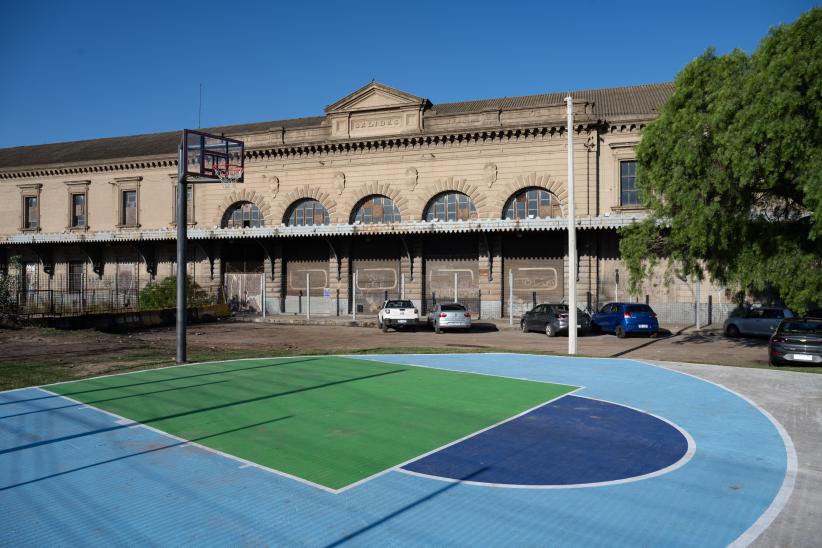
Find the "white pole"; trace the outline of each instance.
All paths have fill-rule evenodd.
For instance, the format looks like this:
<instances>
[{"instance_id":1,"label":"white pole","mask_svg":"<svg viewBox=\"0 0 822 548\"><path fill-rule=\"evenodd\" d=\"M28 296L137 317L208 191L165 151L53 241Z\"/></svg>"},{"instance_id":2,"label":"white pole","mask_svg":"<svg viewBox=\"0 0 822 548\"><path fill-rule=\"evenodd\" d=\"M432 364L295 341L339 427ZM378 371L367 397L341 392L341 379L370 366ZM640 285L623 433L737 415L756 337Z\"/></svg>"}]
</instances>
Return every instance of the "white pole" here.
<instances>
[{"instance_id":1,"label":"white pole","mask_svg":"<svg viewBox=\"0 0 822 548\"><path fill-rule=\"evenodd\" d=\"M310 321L310 273L306 272L306 319Z\"/></svg>"},{"instance_id":2,"label":"white pole","mask_svg":"<svg viewBox=\"0 0 822 548\"><path fill-rule=\"evenodd\" d=\"M356 270L353 274L352 285L352 321L356 321L356 300L357 278L357 274Z\"/></svg>"},{"instance_id":3,"label":"white pole","mask_svg":"<svg viewBox=\"0 0 822 548\"><path fill-rule=\"evenodd\" d=\"M262 316L264 320L266 318L267 308L266 293L265 274L261 274L262 282Z\"/></svg>"},{"instance_id":4,"label":"white pole","mask_svg":"<svg viewBox=\"0 0 822 548\"><path fill-rule=\"evenodd\" d=\"M509 285L508 283L509 291L509 325L513 327L513 269L510 269L509 272Z\"/></svg>"},{"instance_id":5,"label":"white pole","mask_svg":"<svg viewBox=\"0 0 822 548\"><path fill-rule=\"evenodd\" d=\"M576 269L577 258L575 222L575 202L573 138L574 132L573 98L569 96L565 98L567 105L568 156L568 234L569 288L568 347L568 354L573 355L577 354L577 322Z\"/></svg>"},{"instance_id":6,"label":"white pole","mask_svg":"<svg viewBox=\"0 0 822 548\"><path fill-rule=\"evenodd\" d=\"M457 298L458 292L458 285L457 279L458 275L456 271L454 274L454 303L458 302L458 296Z\"/></svg>"}]
</instances>

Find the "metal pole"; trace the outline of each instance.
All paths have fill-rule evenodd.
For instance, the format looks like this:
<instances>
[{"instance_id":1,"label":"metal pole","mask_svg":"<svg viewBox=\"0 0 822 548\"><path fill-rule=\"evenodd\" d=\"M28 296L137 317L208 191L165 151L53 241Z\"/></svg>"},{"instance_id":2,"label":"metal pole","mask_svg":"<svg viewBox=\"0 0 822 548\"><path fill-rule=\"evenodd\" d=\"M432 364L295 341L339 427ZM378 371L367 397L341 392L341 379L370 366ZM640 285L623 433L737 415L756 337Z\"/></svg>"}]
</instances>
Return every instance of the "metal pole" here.
<instances>
[{"instance_id":1,"label":"metal pole","mask_svg":"<svg viewBox=\"0 0 822 548\"><path fill-rule=\"evenodd\" d=\"M576 269L577 255L576 246L575 213L574 160L574 144L573 140L574 130L573 100L570 95L565 98L567 105L568 155L568 234L569 288L568 354L573 355L577 354L577 322Z\"/></svg>"},{"instance_id":2,"label":"metal pole","mask_svg":"<svg viewBox=\"0 0 822 548\"><path fill-rule=\"evenodd\" d=\"M187 360L187 345L186 336L187 314L187 305L186 301L187 293L186 259L187 255L186 247L187 241L187 182L185 174L185 160L183 154L183 144L181 143L178 153L177 213L176 217L177 227L177 242L176 257L177 264L176 287L177 292L176 313L176 364L184 364Z\"/></svg>"},{"instance_id":3,"label":"metal pole","mask_svg":"<svg viewBox=\"0 0 822 548\"><path fill-rule=\"evenodd\" d=\"M457 298L458 292L458 280L457 282L458 275L456 271L454 274L454 303L458 302L458 296Z\"/></svg>"},{"instance_id":4,"label":"metal pole","mask_svg":"<svg viewBox=\"0 0 822 548\"><path fill-rule=\"evenodd\" d=\"M509 285L508 283L509 291L509 326L513 326L513 269L510 269L509 272Z\"/></svg>"},{"instance_id":5,"label":"metal pole","mask_svg":"<svg viewBox=\"0 0 822 548\"><path fill-rule=\"evenodd\" d=\"M352 285L352 320L356 322L356 298L357 278L357 274L356 270L353 274Z\"/></svg>"},{"instance_id":6,"label":"metal pole","mask_svg":"<svg viewBox=\"0 0 822 548\"><path fill-rule=\"evenodd\" d=\"M698 277L695 281L695 298L696 302L695 315L695 322L696 330L699 330L701 327L701 313L700 309L701 291L701 283Z\"/></svg>"},{"instance_id":7,"label":"metal pole","mask_svg":"<svg viewBox=\"0 0 822 548\"><path fill-rule=\"evenodd\" d=\"M266 310L267 306L266 291L266 275L261 273L262 283L262 318L265 319L267 311Z\"/></svg>"},{"instance_id":8,"label":"metal pole","mask_svg":"<svg viewBox=\"0 0 822 548\"><path fill-rule=\"evenodd\" d=\"M306 300L307 304L306 309L306 319L310 321L310 273L306 272L306 295L307 299Z\"/></svg>"},{"instance_id":9,"label":"metal pole","mask_svg":"<svg viewBox=\"0 0 822 548\"><path fill-rule=\"evenodd\" d=\"M401 291L400 294L400 298L403 299L405 298L405 282L404 273L401 273L400 282L400 287Z\"/></svg>"}]
</instances>

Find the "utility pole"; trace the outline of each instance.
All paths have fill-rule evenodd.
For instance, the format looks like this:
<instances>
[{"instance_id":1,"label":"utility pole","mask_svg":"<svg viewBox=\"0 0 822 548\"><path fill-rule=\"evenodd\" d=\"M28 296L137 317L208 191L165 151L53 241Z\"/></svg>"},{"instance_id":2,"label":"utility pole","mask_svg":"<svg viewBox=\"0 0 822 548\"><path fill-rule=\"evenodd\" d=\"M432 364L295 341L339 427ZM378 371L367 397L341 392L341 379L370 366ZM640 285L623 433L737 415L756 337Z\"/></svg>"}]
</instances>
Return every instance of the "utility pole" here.
<instances>
[{"instance_id":1,"label":"utility pole","mask_svg":"<svg viewBox=\"0 0 822 548\"><path fill-rule=\"evenodd\" d=\"M187 180L185 168L186 163L184 155L183 143L179 147L178 161L177 213L176 217L177 227L177 254L176 258L177 264L176 286L177 296L176 319L176 364L184 364L187 360L187 343L186 338L187 316L187 271L186 267L187 253L186 247L187 241Z\"/></svg>"},{"instance_id":2,"label":"utility pole","mask_svg":"<svg viewBox=\"0 0 822 548\"><path fill-rule=\"evenodd\" d=\"M568 95L565 99L567 106L568 157L568 190L568 234L569 286L568 343L568 354L574 356L577 352L577 311L576 280L577 260L575 218L574 157L574 124L573 101L572 97Z\"/></svg>"}]
</instances>

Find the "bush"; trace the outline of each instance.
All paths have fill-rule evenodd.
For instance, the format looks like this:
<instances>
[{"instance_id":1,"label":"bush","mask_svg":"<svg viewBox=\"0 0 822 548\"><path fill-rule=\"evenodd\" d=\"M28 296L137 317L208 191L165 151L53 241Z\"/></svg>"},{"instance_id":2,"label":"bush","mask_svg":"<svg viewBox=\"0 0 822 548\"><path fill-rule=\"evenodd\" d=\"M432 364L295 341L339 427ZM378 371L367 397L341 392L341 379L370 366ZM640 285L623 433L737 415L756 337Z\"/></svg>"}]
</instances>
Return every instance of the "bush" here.
<instances>
[{"instance_id":1,"label":"bush","mask_svg":"<svg viewBox=\"0 0 822 548\"><path fill-rule=\"evenodd\" d=\"M176 307L176 277L172 276L164 279L158 283L153 283L148 285L139 292L139 309L146 310L167 309ZM187 306L190 307L211 304L210 294L189 277L187 279Z\"/></svg>"}]
</instances>

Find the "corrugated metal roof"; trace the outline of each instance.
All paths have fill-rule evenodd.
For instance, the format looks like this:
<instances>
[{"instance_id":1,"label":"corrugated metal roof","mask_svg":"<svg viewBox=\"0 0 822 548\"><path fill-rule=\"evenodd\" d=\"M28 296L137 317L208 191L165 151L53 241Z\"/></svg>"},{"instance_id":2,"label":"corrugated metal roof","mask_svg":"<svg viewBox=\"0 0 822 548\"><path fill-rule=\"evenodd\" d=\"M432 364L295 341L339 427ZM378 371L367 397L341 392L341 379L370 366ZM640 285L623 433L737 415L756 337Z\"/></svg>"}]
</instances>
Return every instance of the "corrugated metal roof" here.
<instances>
[{"instance_id":1,"label":"corrugated metal roof","mask_svg":"<svg viewBox=\"0 0 822 548\"><path fill-rule=\"evenodd\" d=\"M410 221L392 224L369 225L336 224L309 226L284 226L252 228L188 228L188 238L193 240L284 237L376 235L439 233L536 231L564 230L567 226L567 218L547 218L516 220L488 219L470 221L440 222ZM13 244L133 241L166 241L176 239L176 229L166 229L135 231L101 231L82 234L68 233L15 234L0 239L0 243ZM577 229L605 229L626 226L645 218L645 212L636 214L580 218L576 220Z\"/></svg>"},{"instance_id":2,"label":"corrugated metal roof","mask_svg":"<svg viewBox=\"0 0 822 548\"><path fill-rule=\"evenodd\" d=\"M472 113L495 109L502 110L562 105L565 97L569 94L579 101L589 101L595 104L593 114L600 116L629 115L654 115L673 92L673 83L661 83L626 87L588 90L438 104L434 105L425 113L425 117ZM168 132L29 146L0 149L0 169L28 166L45 165L90 161L104 161L122 158L173 155L177 149L181 131ZM322 116L204 128L205 132L231 135L262 131L275 127L296 128L318 126L326 119Z\"/></svg>"}]
</instances>

